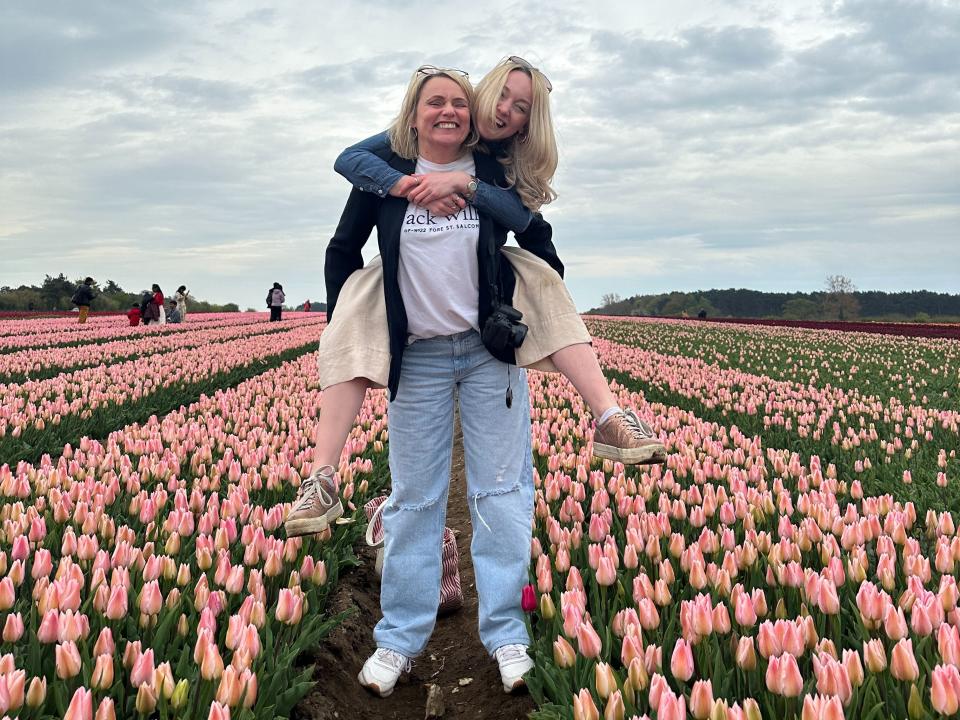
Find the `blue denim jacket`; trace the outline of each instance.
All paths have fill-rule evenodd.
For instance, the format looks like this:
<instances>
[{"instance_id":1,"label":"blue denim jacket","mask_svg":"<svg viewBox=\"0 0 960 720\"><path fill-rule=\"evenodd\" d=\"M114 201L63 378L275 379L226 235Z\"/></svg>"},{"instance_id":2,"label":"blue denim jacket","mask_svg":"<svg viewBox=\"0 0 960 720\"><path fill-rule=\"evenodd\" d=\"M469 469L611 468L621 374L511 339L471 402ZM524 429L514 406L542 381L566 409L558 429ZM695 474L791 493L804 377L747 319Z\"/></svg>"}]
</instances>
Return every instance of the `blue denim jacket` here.
<instances>
[{"instance_id":1,"label":"blue denim jacket","mask_svg":"<svg viewBox=\"0 0 960 720\"><path fill-rule=\"evenodd\" d=\"M361 191L369 192L385 197L396 182L405 176L387 164L379 155L391 148L387 131L346 148L336 159L334 169ZM513 232L523 232L534 218L532 212L525 207L514 189L505 189L480 181L472 204L482 211L488 212L496 221Z\"/></svg>"}]
</instances>

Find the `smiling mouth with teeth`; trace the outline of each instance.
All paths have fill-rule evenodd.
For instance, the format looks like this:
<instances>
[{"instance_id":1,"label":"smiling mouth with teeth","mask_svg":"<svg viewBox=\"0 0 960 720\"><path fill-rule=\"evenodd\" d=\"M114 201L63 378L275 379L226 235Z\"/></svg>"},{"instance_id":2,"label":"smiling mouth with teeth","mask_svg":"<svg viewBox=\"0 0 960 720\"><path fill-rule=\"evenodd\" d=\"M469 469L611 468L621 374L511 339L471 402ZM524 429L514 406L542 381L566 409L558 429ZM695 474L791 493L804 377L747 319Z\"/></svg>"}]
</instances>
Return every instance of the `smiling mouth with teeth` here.
<instances>
[{"instance_id":1,"label":"smiling mouth with teeth","mask_svg":"<svg viewBox=\"0 0 960 720\"><path fill-rule=\"evenodd\" d=\"M455 123L451 122L439 122L434 126L440 129L455 129L459 126Z\"/></svg>"}]
</instances>

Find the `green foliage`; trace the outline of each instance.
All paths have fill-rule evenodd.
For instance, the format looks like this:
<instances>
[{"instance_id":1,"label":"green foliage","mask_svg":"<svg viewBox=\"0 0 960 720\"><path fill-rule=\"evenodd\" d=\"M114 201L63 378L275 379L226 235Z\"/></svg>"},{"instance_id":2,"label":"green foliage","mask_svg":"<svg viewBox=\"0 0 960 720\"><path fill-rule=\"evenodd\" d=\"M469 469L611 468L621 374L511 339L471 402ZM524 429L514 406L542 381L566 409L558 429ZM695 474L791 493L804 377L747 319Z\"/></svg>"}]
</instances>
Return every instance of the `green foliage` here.
<instances>
[{"instance_id":1,"label":"green foliage","mask_svg":"<svg viewBox=\"0 0 960 720\"><path fill-rule=\"evenodd\" d=\"M83 281L82 276L71 281L64 273L55 276L47 275L40 286L22 285L16 288L5 286L0 288L0 311L69 311L73 306L70 300L78 286ZM96 294L91 309L102 312L125 312L134 304L139 305L140 299L146 288L137 292L127 292L115 281L108 279L102 287L96 281L93 286ZM240 312L237 303L217 304L191 298L188 307L189 312Z\"/></svg>"},{"instance_id":2,"label":"green foliage","mask_svg":"<svg viewBox=\"0 0 960 720\"><path fill-rule=\"evenodd\" d=\"M786 319L799 320L816 320L820 319L820 306L815 302L811 300L803 298L794 298L785 302L783 305L782 317Z\"/></svg>"},{"instance_id":3,"label":"green foliage","mask_svg":"<svg viewBox=\"0 0 960 720\"><path fill-rule=\"evenodd\" d=\"M654 295L637 295L588 311L595 314L643 316L696 317L701 308L706 311L708 317L779 318L820 320L833 318L854 319L922 321L952 321L960 317L960 294L937 293L923 290L893 293L878 291L859 291L843 294L822 291L785 293L765 292L746 289L712 289L703 291L665 293Z\"/></svg>"}]
</instances>

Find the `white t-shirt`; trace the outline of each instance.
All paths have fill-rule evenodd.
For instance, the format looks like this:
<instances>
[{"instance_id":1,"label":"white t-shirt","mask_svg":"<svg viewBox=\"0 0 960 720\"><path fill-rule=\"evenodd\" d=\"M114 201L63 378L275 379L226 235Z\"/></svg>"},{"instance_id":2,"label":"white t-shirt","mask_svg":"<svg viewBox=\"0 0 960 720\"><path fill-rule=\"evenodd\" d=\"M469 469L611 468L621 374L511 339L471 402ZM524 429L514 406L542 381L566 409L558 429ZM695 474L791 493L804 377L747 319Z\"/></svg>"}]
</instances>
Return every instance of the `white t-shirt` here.
<instances>
[{"instance_id":1,"label":"white t-shirt","mask_svg":"<svg viewBox=\"0 0 960 720\"><path fill-rule=\"evenodd\" d=\"M455 214L436 216L425 208L409 203L400 235L399 285L408 320L408 342L479 328L478 315L479 274L477 252L479 233L479 217L475 208L469 205ZM417 161L416 172L463 171L473 175L475 170L473 156L469 154L450 164L436 164L421 158Z\"/></svg>"}]
</instances>

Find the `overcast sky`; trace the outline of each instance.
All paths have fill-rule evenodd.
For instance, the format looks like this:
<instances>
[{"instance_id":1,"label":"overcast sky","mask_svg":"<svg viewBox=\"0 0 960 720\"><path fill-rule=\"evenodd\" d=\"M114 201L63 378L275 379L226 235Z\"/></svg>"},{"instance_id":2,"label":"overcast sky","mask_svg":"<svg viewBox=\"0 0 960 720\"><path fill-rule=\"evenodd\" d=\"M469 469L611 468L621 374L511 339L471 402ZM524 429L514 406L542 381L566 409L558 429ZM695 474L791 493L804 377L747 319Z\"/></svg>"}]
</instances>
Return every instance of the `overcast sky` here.
<instances>
[{"instance_id":1,"label":"overcast sky","mask_svg":"<svg viewBox=\"0 0 960 720\"><path fill-rule=\"evenodd\" d=\"M413 69L426 62L464 68L476 81L503 56L520 53L549 75L561 157L555 182L560 198L545 209L578 308L597 306L602 295L734 287L784 291L821 289L827 274L844 273L861 289L960 291L960 4L955 0L862 0L823 2L670 0L439 3L416 0L329 2L44 1L4 0L0 13L0 285L39 284L45 273L113 279L130 291L158 282L167 290L186 283L197 297L260 309L267 285L280 280L291 302L324 300L322 260L350 187L331 168L341 148L387 127Z\"/></svg>"}]
</instances>

